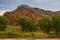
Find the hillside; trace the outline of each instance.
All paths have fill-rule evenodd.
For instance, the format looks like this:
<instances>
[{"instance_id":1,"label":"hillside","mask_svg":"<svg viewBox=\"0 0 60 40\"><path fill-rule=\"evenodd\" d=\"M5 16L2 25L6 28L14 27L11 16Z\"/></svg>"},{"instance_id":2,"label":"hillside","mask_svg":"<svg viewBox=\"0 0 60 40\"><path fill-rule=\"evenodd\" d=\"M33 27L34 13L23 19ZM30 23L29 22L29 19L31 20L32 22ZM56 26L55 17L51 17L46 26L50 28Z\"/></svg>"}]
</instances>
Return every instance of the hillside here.
<instances>
[{"instance_id":1,"label":"hillside","mask_svg":"<svg viewBox=\"0 0 60 40\"><path fill-rule=\"evenodd\" d=\"M26 18L33 19L37 24L39 20L40 19L44 17L49 17L53 15L57 15L55 14L59 15L60 13L59 11L54 12L52 11L48 11L41 9L37 8L33 8L29 6L25 5L20 5L22 6L18 6L17 9L13 10L14 11L4 13L4 15L9 21L11 25L16 25L16 20L19 18Z\"/></svg>"}]
</instances>

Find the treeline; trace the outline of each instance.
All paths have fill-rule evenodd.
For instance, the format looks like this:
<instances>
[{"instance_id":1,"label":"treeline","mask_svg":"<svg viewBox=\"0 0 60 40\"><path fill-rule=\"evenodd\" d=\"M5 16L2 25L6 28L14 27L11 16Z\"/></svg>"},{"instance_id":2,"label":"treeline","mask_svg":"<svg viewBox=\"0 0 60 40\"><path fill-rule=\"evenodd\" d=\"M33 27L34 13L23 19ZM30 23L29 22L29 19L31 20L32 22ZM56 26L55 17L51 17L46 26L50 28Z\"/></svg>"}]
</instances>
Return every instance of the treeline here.
<instances>
[{"instance_id":1,"label":"treeline","mask_svg":"<svg viewBox=\"0 0 60 40\"><path fill-rule=\"evenodd\" d=\"M50 35L56 35L56 37L60 37L60 16L53 16L50 18L46 17L48 18L43 18L40 20L38 24L42 31Z\"/></svg>"},{"instance_id":2,"label":"treeline","mask_svg":"<svg viewBox=\"0 0 60 40\"><path fill-rule=\"evenodd\" d=\"M24 31L29 32L40 31L40 30L49 35L56 35L56 37L59 37L60 35L60 16L55 16L57 15L50 17L51 18L46 17L39 20L38 24L37 24L31 19L25 18L21 18L17 19L16 23L17 21L17 23L21 28L22 32L26 32ZM0 31L4 31L7 26L9 21L7 20L8 19L3 16L0 16Z\"/></svg>"}]
</instances>

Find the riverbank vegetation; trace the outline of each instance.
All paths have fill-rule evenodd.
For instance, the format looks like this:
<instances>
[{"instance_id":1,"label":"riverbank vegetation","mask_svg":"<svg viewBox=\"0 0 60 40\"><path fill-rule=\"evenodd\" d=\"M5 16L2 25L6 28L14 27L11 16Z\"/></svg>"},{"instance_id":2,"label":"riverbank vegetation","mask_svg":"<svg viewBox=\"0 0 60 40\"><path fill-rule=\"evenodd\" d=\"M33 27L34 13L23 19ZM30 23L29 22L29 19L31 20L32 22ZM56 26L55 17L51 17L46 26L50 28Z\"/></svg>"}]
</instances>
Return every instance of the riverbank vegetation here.
<instances>
[{"instance_id":1,"label":"riverbank vegetation","mask_svg":"<svg viewBox=\"0 0 60 40\"><path fill-rule=\"evenodd\" d=\"M50 37L55 38L59 38L60 36L60 16L55 16L57 15L53 16L49 18L47 17L40 19L38 23L36 24L33 20L25 18L20 18L16 20L18 21L16 21L18 25L16 26L8 25L9 22L5 17L1 16L0 19L0 38L52 38Z\"/></svg>"}]
</instances>

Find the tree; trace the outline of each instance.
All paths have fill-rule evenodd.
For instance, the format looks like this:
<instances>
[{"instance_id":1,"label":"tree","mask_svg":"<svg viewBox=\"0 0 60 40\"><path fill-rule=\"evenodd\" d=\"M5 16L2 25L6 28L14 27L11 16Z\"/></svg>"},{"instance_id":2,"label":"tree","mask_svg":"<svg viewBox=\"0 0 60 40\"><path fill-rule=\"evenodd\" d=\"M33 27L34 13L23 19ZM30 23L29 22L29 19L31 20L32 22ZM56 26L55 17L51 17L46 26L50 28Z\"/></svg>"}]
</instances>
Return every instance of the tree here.
<instances>
[{"instance_id":1,"label":"tree","mask_svg":"<svg viewBox=\"0 0 60 40\"><path fill-rule=\"evenodd\" d=\"M58 37L60 33L60 16L55 16L57 15L53 16L52 16L53 28L55 32L55 33L57 36Z\"/></svg>"},{"instance_id":2,"label":"tree","mask_svg":"<svg viewBox=\"0 0 60 40\"><path fill-rule=\"evenodd\" d=\"M36 30L36 26L33 20L25 18L19 18L17 21L18 24L22 27L22 31L32 31Z\"/></svg>"},{"instance_id":3,"label":"tree","mask_svg":"<svg viewBox=\"0 0 60 40\"><path fill-rule=\"evenodd\" d=\"M0 16L0 31L4 31L8 22L8 21L4 16Z\"/></svg>"},{"instance_id":4,"label":"tree","mask_svg":"<svg viewBox=\"0 0 60 40\"><path fill-rule=\"evenodd\" d=\"M57 37L59 37L60 33L60 16L56 15L55 15L50 18L43 18L38 22L40 23L38 23L42 31L48 33L49 35L51 31L54 31Z\"/></svg>"},{"instance_id":5,"label":"tree","mask_svg":"<svg viewBox=\"0 0 60 40\"><path fill-rule=\"evenodd\" d=\"M48 35L51 30L51 20L48 18L41 18L43 19L39 20L38 24L41 30L46 33L47 33Z\"/></svg>"}]
</instances>

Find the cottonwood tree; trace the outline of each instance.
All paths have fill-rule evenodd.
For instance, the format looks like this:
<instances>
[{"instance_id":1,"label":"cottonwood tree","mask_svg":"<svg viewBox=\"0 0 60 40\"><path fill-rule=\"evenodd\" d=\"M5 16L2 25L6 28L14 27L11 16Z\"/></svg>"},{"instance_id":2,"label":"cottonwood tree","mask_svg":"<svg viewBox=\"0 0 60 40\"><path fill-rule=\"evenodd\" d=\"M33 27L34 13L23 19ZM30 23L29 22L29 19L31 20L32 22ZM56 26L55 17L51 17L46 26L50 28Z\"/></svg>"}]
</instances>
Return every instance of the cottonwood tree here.
<instances>
[{"instance_id":1,"label":"cottonwood tree","mask_svg":"<svg viewBox=\"0 0 60 40\"><path fill-rule=\"evenodd\" d=\"M0 31L6 30L5 29L7 25L8 21L4 16L0 16Z\"/></svg>"},{"instance_id":2,"label":"cottonwood tree","mask_svg":"<svg viewBox=\"0 0 60 40\"><path fill-rule=\"evenodd\" d=\"M55 32L55 33L57 36L58 37L60 33L60 16L55 16L57 15L53 16L52 17L52 24L53 22L52 26L53 24L53 28Z\"/></svg>"},{"instance_id":3,"label":"cottonwood tree","mask_svg":"<svg viewBox=\"0 0 60 40\"><path fill-rule=\"evenodd\" d=\"M33 20L32 20L25 18L19 18L17 21L18 24L22 27L22 31L35 31L36 30L36 26Z\"/></svg>"},{"instance_id":4,"label":"cottonwood tree","mask_svg":"<svg viewBox=\"0 0 60 40\"><path fill-rule=\"evenodd\" d=\"M39 20L38 24L41 30L46 33L47 33L48 35L51 30L51 20L48 18L41 18L43 19Z\"/></svg>"}]
</instances>

